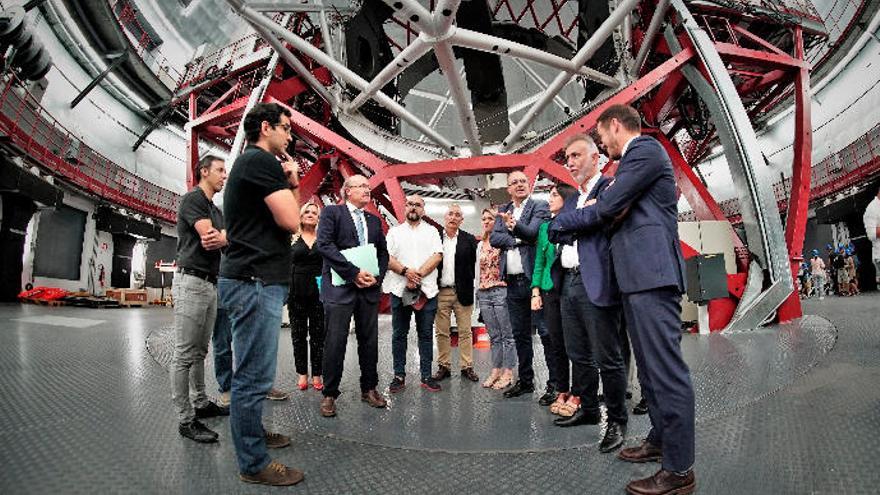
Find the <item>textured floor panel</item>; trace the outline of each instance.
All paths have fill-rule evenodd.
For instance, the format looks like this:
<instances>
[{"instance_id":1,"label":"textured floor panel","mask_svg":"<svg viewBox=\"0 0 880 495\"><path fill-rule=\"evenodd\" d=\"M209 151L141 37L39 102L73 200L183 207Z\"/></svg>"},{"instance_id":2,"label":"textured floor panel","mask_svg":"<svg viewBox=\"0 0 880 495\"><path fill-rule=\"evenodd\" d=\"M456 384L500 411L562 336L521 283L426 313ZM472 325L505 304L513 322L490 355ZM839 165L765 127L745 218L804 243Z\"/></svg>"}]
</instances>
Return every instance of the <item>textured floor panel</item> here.
<instances>
[{"instance_id":1,"label":"textured floor panel","mask_svg":"<svg viewBox=\"0 0 880 495\"><path fill-rule=\"evenodd\" d=\"M166 369L170 312L163 309L97 310L0 305L0 493L273 493L282 491L239 483L226 419L207 421L222 436L219 445L200 446L177 436ZM880 331L876 323L877 295L808 303L805 312L822 317L805 318L800 324L733 336L685 337L683 345L698 389L697 465L699 493L740 494L787 493L875 493L880 480L872 464L880 429ZM627 480L652 473L656 465L632 466L598 453L593 445L600 434L595 427L574 428L572 443L550 436L532 399L509 404L509 418L520 422L499 427L504 407L456 378L451 388L431 397L413 389L395 401L395 409L383 412L363 408L355 399L356 364L349 363L334 431L313 416L318 394L297 392L294 401L267 404L266 425L294 435L292 448L276 451L279 460L306 470L306 482L289 491L299 493L431 493L464 491L486 493L620 493ZM413 430L426 421L404 411L424 411L433 423L418 438L425 439L455 436L449 427L487 414L481 426L506 437L540 436L546 450L460 453L428 450L430 441L401 448L386 446L412 440L412 431L393 439L368 437L396 420ZM87 329L35 326L10 319L42 315L107 320ZM290 363L289 334L282 333L278 384L289 390L295 378ZM387 358L379 365L383 386L391 374ZM628 442L635 443L645 421L640 417ZM478 370L485 373L485 357L478 353ZM824 324L823 317L836 325L838 336ZM539 445L522 439L517 445ZM413 373L418 362L409 357Z\"/></svg>"}]
</instances>

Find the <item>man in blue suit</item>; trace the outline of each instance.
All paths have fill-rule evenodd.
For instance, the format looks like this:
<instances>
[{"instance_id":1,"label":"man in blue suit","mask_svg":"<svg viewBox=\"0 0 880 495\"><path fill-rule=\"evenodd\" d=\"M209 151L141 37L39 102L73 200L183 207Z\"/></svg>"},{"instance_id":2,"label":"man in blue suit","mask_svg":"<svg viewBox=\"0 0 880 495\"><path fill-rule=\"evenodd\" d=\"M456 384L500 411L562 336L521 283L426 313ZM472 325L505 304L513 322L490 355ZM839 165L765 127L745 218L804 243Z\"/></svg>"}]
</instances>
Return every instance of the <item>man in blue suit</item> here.
<instances>
[{"instance_id":1,"label":"man in blue suit","mask_svg":"<svg viewBox=\"0 0 880 495\"><path fill-rule=\"evenodd\" d=\"M670 159L660 143L648 136L641 136L641 117L633 107L614 105L605 110L598 119L598 133L611 158L620 160L616 175L596 200L570 214L580 230L603 226L610 232L611 255L615 277L621 292L624 313L637 363L642 391L647 400L652 429L641 446L623 449L618 456L622 460L639 463L662 460L662 468L650 477L630 482L626 490L632 494L691 494L696 486L693 470L695 441L694 432L694 395L689 370L681 354L680 298L684 288L684 267L677 227L677 206L676 187Z\"/></svg>"},{"instance_id":2,"label":"man in blue suit","mask_svg":"<svg viewBox=\"0 0 880 495\"><path fill-rule=\"evenodd\" d=\"M514 336L518 359L518 379L515 385L504 392L504 397L511 398L534 392L533 351L531 317L530 289L535 257L535 244L540 226L549 216L549 208L547 202L530 198L531 188L527 177L522 171L513 171L508 176L508 191L512 201L501 207L490 237L490 246L501 249L500 271L507 285L507 296L508 310Z\"/></svg>"},{"instance_id":3,"label":"man in blue suit","mask_svg":"<svg viewBox=\"0 0 880 495\"><path fill-rule=\"evenodd\" d=\"M581 189L581 194L570 198L551 225L550 236L570 245L562 246L560 256L565 275L562 287L563 332L566 342L566 349L572 361L575 377L573 390L580 390L581 407L571 418L560 418L554 422L559 426L570 426L578 424L597 424L600 420L598 398L598 370L601 374L607 414L605 434L599 448L602 453L610 452L623 445L628 417L625 401L627 379L626 360L629 351L622 338L620 296L614 276L608 238L603 230L593 227L584 228L578 223L577 208L598 197L612 180L599 173L599 152L593 140L585 134L578 134L569 139L565 151L568 168Z\"/></svg>"},{"instance_id":4,"label":"man in blue suit","mask_svg":"<svg viewBox=\"0 0 880 495\"><path fill-rule=\"evenodd\" d=\"M367 178L354 174L343 183L343 195L346 199L345 204L326 206L322 212L317 234L316 247L324 260L321 284L321 297L324 305L326 333L323 363L325 381L320 409L321 416L333 418L336 414L336 399L340 394L340 386L351 319L354 317L359 362L361 371L360 384L362 400L375 408L385 408L388 402L376 390L378 383L377 365L378 355L378 310L383 276L388 269L389 257L380 219L364 210L370 200L370 189ZM340 251L372 242L376 249L380 274L375 276L348 261ZM331 268L346 282L338 287L332 283Z\"/></svg>"}]
</instances>

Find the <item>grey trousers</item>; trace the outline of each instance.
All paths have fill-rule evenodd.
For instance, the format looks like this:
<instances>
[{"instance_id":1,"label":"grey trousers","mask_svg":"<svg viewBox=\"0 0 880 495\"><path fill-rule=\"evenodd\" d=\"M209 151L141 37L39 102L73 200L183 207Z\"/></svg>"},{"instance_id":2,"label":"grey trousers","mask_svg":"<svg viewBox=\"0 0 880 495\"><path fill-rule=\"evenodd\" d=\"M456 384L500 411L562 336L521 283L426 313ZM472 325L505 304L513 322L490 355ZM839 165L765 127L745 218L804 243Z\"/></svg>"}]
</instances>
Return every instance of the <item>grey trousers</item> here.
<instances>
[{"instance_id":1,"label":"grey trousers","mask_svg":"<svg viewBox=\"0 0 880 495\"><path fill-rule=\"evenodd\" d=\"M195 417L194 407L200 408L207 405L208 399L205 390L204 363L215 322L217 310L217 291L215 285L197 277L175 272L172 289L174 303L174 353L170 371L172 390L172 401L176 409L180 423L191 422Z\"/></svg>"}]
</instances>

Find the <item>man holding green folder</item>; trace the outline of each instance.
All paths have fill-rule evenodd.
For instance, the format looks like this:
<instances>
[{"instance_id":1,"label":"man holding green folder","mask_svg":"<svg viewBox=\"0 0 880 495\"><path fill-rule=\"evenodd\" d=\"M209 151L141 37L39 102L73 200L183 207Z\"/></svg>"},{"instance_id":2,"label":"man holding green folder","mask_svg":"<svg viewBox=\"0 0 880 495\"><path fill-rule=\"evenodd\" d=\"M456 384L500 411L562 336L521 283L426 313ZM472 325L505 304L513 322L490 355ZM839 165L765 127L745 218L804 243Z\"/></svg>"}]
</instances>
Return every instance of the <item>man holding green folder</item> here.
<instances>
[{"instance_id":1,"label":"man holding green folder","mask_svg":"<svg viewBox=\"0 0 880 495\"><path fill-rule=\"evenodd\" d=\"M324 304L326 333L323 362L324 376L323 399L320 406L320 414L325 417L336 417L336 400L339 394L350 324L354 317L360 370L361 400L376 408L384 408L387 404L385 398L377 392L378 378L377 368L378 352L378 311L382 280L388 267L389 257L380 218L363 210L370 203L370 187L366 178L360 175L353 175L344 181L342 193L346 203L324 207L317 233L316 248L324 259L321 281L321 296Z\"/></svg>"}]
</instances>

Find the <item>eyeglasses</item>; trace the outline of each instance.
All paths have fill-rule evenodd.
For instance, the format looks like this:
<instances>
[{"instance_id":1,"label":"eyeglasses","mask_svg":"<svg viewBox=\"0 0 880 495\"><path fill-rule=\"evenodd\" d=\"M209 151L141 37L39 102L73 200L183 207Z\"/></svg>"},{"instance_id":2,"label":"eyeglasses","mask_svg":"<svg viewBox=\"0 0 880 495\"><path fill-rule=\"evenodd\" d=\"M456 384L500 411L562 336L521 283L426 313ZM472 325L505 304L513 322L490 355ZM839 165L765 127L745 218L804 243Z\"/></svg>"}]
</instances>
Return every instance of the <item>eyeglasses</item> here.
<instances>
[{"instance_id":1,"label":"eyeglasses","mask_svg":"<svg viewBox=\"0 0 880 495\"><path fill-rule=\"evenodd\" d=\"M275 128L279 127L288 134L290 134L292 128L290 124L273 124L272 127Z\"/></svg>"},{"instance_id":2,"label":"eyeglasses","mask_svg":"<svg viewBox=\"0 0 880 495\"><path fill-rule=\"evenodd\" d=\"M509 186L521 184L528 184L528 179L522 178L520 179L516 179L508 183Z\"/></svg>"},{"instance_id":3,"label":"eyeglasses","mask_svg":"<svg viewBox=\"0 0 880 495\"><path fill-rule=\"evenodd\" d=\"M406 202L406 206L416 208L423 208L424 206L424 204L423 203L413 202Z\"/></svg>"},{"instance_id":4,"label":"eyeglasses","mask_svg":"<svg viewBox=\"0 0 880 495\"><path fill-rule=\"evenodd\" d=\"M370 191L371 189L370 185L366 183L365 184L355 185L348 186L349 189L360 188Z\"/></svg>"}]
</instances>

